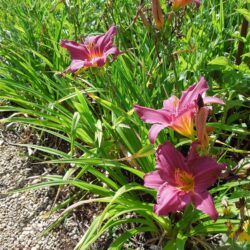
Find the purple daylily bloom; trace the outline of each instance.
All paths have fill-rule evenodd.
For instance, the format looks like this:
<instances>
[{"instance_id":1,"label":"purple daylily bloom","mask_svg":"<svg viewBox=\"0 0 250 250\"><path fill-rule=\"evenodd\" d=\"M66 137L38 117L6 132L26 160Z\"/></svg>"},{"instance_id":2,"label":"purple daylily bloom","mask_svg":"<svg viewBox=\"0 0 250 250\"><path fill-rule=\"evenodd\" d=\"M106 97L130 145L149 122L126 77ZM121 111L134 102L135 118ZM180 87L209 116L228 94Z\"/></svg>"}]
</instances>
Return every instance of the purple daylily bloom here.
<instances>
[{"instance_id":1,"label":"purple daylily bloom","mask_svg":"<svg viewBox=\"0 0 250 250\"><path fill-rule=\"evenodd\" d=\"M149 139L152 144L154 143L159 132L163 129L167 127L171 128L177 132L187 137L192 138L194 135L194 116L197 111L198 107L197 101L199 96L203 95L208 90L208 86L207 82L204 77L201 77L199 82L190 86L187 90L182 92L182 95L180 99L175 96L170 97L169 99L165 100L163 104L163 108L157 110L137 105L135 105L134 110L143 121L147 123L153 124L149 132ZM221 104L225 104L222 100L216 97L203 97L203 101L204 105L214 103Z\"/></svg>"},{"instance_id":2,"label":"purple daylily bloom","mask_svg":"<svg viewBox=\"0 0 250 250\"><path fill-rule=\"evenodd\" d=\"M83 43L78 43L74 41L62 40L60 46L67 49L71 56L72 61L69 67L64 72L74 72L81 68L90 67L101 67L108 61L107 57L111 54L115 60L120 53L117 47L113 45L113 37L117 34L117 30L115 26L111 26L107 32L101 35L96 36L92 36L86 37Z\"/></svg>"},{"instance_id":3,"label":"purple daylily bloom","mask_svg":"<svg viewBox=\"0 0 250 250\"><path fill-rule=\"evenodd\" d=\"M181 210L190 203L193 203L197 209L209 215L214 220L218 219L218 213L215 208L212 198L207 189L215 183L217 178L225 168L226 164L219 164L213 159L209 157L199 156L196 150L198 144L194 142L191 147L188 157L186 158L179 152L175 148L171 143L167 142L164 144L159 146L156 152L157 166L157 170L146 174L144 177L144 186L151 188L157 189L157 203L154 207L154 210L157 215L166 215L171 212L175 212Z\"/></svg>"}]
</instances>

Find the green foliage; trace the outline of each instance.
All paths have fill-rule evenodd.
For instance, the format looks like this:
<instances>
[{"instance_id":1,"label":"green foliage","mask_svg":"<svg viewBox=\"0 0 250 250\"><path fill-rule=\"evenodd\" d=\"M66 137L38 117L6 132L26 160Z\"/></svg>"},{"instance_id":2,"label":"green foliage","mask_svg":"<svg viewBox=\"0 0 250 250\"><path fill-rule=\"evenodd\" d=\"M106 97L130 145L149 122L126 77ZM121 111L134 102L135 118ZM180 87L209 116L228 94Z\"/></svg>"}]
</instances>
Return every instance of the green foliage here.
<instances>
[{"instance_id":1,"label":"green foliage","mask_svg":"<svg viewBox=\"0 0 250 250\"><path fill-rule=\"evenodd\" d=\"M76 0L68 1L28 0L22 1L12 0L6 1L0 0L0 110L3 114L0 124L16 123L27 124L44 138L48 134L63 141L67 147L57 149L43 145L21 145L41 152L41 161L64 168L62 176L48 176L42 179L41 183L26 187L19 191L55 186L63 187L68 185L76 187L80 198L87 192L99 197L81 201L74 195L52 210L66 209L63 218L72 212L75 207L91 202L108 203L101 214L96 217L75 249L87 249L103 234L111 229L120 228L125 224L136 225L123 232L114 240L109 249L120 249L131 238L138 234L148 232L159 239L164 235L162 242L163 249L184 249L187 242L191 239L206 235L228 232L221 207L221 199L226 197L231 207L240 197L249 196L246 189L249 179L234 181L220 181L211 191L216 198L215 202L221 217L217 222L210 221L208 216L196 211L190 205L182 214L182 219L176 223L173 217L160 217L153 213L153 204L156 192L143 187L143 175L155 169L154 147L148 144L148 127L133 112L134 104L161 109L163 101L173 94L180 96L181 92L204 75L209 81L211 95L217 95L223 98L226 103L224 107L215 107L209 123L215 130L212 140L214 156L220 157L220 162L227 162L230 169L234 168L240 159L249 153L247 138L247 125L249 117L247 92L250 80L249 59L249 32L246 38L240 36L240 26L243 16L249 21L249 10L243 0L216 1L216 0L203 1L199 10L189 7L175 15L173 20L165 23L164 29L159 32L152 28L145 28L139 18L133 22L139 3L135 1L104 1L100 0L88 1ZM124 53L111 64L99 69L87 69L77 76L64 75L59 74L69 65L69 56L59 43L61 39L79 40L86 35L104 33L112 23L118 25L118 35L115 42ZM164 130L157 140L157 144L169 140L180 148L191 142L168 130ZM239 41L243 41L245 45L245 53L239 66L234 63ZM235 216L229 221L237 227L240 222L239 211L234 209ZM89 174L95 182L91 184L84 178ZM171 12L170 8L163 5L167 16ZM237 170L236 174L244 170L243 166ZM146 7L150 7L150 1L146 1ZM151 202L144 201L145 195ZM134 217L127 218L133 211Z\"/></svg>"}]
</instances>

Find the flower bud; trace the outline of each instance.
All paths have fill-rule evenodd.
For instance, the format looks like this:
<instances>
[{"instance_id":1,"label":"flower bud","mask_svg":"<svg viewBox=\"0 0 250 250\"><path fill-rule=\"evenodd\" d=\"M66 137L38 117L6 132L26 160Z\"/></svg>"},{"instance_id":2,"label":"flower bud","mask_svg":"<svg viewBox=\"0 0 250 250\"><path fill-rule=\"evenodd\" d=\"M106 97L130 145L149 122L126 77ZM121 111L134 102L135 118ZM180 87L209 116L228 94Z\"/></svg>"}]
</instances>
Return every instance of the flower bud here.
<instances>
[{"instance_id":1,"label":"flower bud","mask_svg":"<svg viewBox=\"0 0 250 250\"><path fill-rule=\"evenodd\" d=\"M158 30L162 29L162 28L164 24L164 16L160 5L160 1L158 0L152 0L152 11L154 20L156 27Z\"/></svg>"}]
</instances>

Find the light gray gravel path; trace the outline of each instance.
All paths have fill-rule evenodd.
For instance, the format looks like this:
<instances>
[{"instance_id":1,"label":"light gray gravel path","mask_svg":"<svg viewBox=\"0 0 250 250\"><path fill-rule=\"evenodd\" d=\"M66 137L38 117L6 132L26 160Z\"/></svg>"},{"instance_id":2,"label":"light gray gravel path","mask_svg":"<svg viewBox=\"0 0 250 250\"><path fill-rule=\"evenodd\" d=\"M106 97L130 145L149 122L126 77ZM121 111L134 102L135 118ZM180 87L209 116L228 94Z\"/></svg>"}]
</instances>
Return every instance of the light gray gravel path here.
<instances>
[{"instance_id":1,"label":"light gray gravel path","mask_svg":"<svg viewBox=\"0 0 250 250\"><path fill-rule=\"evenodd\" d=\"M8 191L25 186L27 184L36 181L28 177L40 174L30 165L24 149L9 144L9 142L18 142L19 138L12 133L0 131L0 250L72 250L80 238L80 234L77 223L74 219L70 218L65 221L58 229L52 232L47 236L42 236L41 233L48 225L56 220L59 214L54 214L46 220L43 215L51 209L55 195L55 190L51 189L45 189L32 191L21 193L7 194Z\"/></svg>"}]
</instances>

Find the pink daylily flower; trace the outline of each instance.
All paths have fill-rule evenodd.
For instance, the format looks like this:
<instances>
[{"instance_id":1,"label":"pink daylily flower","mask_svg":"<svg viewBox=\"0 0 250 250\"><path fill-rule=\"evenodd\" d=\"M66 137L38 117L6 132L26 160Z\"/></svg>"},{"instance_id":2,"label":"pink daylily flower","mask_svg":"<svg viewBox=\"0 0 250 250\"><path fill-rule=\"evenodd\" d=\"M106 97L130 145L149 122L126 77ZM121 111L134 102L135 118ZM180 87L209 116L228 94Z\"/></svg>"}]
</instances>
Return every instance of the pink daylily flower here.
<instances>
[{"instance_id":1,"label":"pink daylily flower","mask_svg":"<svg viewBox=\"0 0 250 250\"><path fill-rule=\"evenodd\" d=\"M107 32L101 35L96 36L92 36L86 37L83 43L78 43L74 41L62 40L60 46L67 49L71 56L72 61L69 67L64 72L75 72L81 68L92 67L101 67L108 61L107 56L112 55L114 60L120 53L117 47L113 45L113 37L117 34L117 30L115 26L111 26Z\"/></svg>"},{"instance_id":2,"label":"pink daylily flower","mask_svg":"<svg viewBox=\"0 0 250 250\"><path fill-rule=\"evenodd\" d=\"M196 112L198 108L197 101L199 96L203 94L208 90L208 86L207 82L203 76L198 83L191 86L185 91L183 91L180 100L175 96L170 97L169 99L165 100L163 104L163 108L157 110L137 105L135 105L134 109L137 114L144 122L148 123L153 124L149 132L149 139L152 144L155 142L157 136L161 130L168 127L185 136L191 138L195 135L194 126L194 117ZM216 97L203 97L204 104L212 104L210 103L225 104L222 100Z\"/></svg>"},{"instance_id":3,"label":"pink daylily flower","mask_svg":"<svg viewBox=\"0 0 250 250\"><path fill-rule=\"evenodd\" d=\"M199 210L209 215L215 221L218 217L218 213L214 205L213 200L207 189L215 183L222 170L226 168L226 164L218 164L216 161L209 157L199 156L196 150L198 144L194 142L191 147L188 157L186 158L179 152L175 148L171 143L167 142L164 144L159 146L156 152L157 166L157 170L146 174L144 177L144 186L155 189L157 189L157 203L154 207L154 212L158 215L166 215L172 212L180 211L186 206L191 203Z\"/></svg>"}]
</instances>

